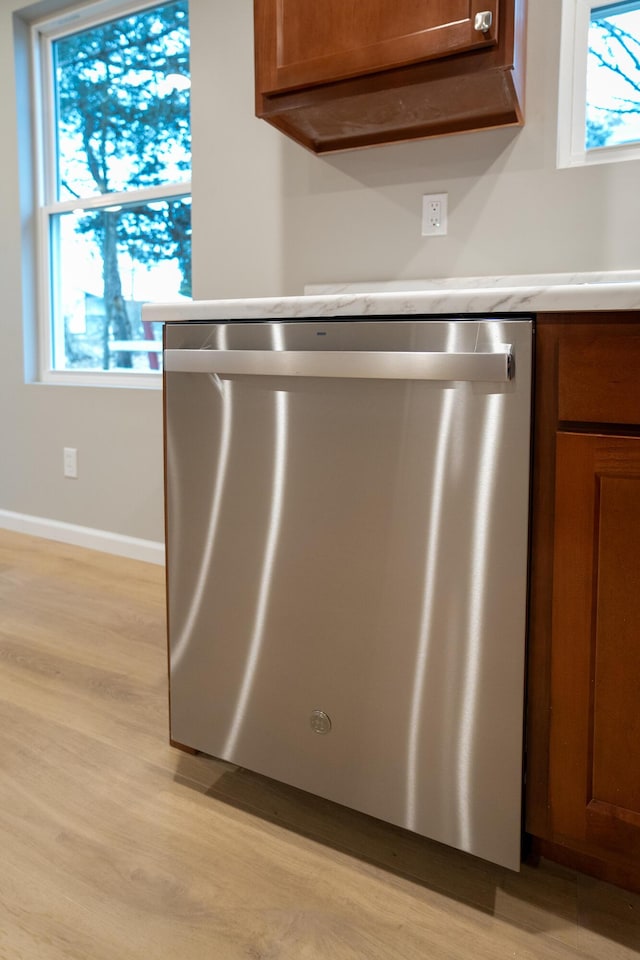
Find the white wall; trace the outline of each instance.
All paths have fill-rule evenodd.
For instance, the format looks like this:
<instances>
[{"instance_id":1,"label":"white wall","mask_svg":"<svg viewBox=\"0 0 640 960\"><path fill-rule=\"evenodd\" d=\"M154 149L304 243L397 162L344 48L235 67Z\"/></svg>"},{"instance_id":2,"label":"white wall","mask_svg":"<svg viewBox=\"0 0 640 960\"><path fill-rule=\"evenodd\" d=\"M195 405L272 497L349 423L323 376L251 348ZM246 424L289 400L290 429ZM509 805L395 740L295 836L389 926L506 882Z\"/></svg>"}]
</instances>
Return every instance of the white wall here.
<instances>
[{"instance_id":1,"label":"white wall","mask_svg":"<svg viewBox=\"0 0 640 960\"><path fill-rule=\"evenodd\" d=\"M251 0L226 0L197 4L192 1L195 42L204 37L211 46L207 62L194 62L194 105L195 165L196 293L197 297L299 292L306 282L635 268L640 266L638 162L559 171L555 167L560 8L558 0L529 0L526 124L522 130L506 129L368 149L316 158L253 116ZM421 195L426 192L449 192L449 236L423 239L420 235ZM211 185L208 191L199 188L208 175Z\"/></svg>"},{"instance_id":2,"label":"white wall","mask_svg":"<svg viewBox=\"0 0 640 960\"><path fill-rule=\"evenodd\" d=\"M530 0L526 124L522 130L491 131L316 158L253 116L253 77L252 0L190 0L192 22L194 238L194 295L199 298L299 294L306 282L421 278L439 276L640 268L640 163L633 162L562 171L555 170L557 74L560 4L555 0ZM31 325L30 278L21 284L20 212L11 13L19 0L0 0L0 80L3 92L0 117L3 140L0 183L0 220L3 230L0 288L3 292L0 393L0 508L155 540L162 538L161 398L158 392L108 389L64 388L24 382L23 343ZM442 238L420 237L420 206L423 192L449 192L449 236ZM62 446L79 447L80 480L62 479Z\"/></svg>"}]
</instances>

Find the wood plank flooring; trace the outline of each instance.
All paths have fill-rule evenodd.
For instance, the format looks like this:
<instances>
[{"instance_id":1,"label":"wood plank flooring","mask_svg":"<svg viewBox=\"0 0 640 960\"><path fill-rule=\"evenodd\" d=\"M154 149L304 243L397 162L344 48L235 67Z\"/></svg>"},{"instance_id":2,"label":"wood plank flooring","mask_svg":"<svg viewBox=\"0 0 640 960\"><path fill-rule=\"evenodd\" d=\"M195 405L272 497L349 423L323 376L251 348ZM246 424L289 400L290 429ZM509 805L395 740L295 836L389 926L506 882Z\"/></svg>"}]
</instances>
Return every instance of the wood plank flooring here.
<instances>
[{"instance_id":1,"label":"wood plank flooring","mask_svg":"<svg viewBox=\"0 0 640 960\"><path fill-rule=\"evenodd\" d=\"M163 569L0 530L0 960L312 960L577 960L640 960L640 898L545 862L517 875L215 760L181 753L168 746Z\"/></svg>"}]
</instances>

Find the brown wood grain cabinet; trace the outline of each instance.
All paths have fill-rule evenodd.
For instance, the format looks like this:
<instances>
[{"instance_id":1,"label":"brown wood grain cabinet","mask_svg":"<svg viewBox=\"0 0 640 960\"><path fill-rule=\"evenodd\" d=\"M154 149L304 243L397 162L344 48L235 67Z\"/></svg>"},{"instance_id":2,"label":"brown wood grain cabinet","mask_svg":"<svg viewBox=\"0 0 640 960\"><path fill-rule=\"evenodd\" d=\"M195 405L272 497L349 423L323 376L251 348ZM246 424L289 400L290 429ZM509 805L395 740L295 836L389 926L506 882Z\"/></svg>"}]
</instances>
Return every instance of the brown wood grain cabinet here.
<instances>
[{"instance_id":1,"label":"brown wood grain cabinet","mask_svg":"<svg viewBox=\"0 0 640 960\"><path fill-rule=\"evenodd\" d=\"M254 0L256 79L256 113L300 143L317 153L498 126L522 124L525 0L363 0Z\"/></svg>"},{"instance_id":2,"label":"brown wood grain cabinet","mask_svg":"<svg viewBox=\"0 0 640 960\"><path fill-rule=\"evenodd\" d=\"M640 884L640 314L540 317L537 328L536 400L535 404L532 581L529 649L526 826L539 853L638 891Z\"/></svg>"}]
</instances>

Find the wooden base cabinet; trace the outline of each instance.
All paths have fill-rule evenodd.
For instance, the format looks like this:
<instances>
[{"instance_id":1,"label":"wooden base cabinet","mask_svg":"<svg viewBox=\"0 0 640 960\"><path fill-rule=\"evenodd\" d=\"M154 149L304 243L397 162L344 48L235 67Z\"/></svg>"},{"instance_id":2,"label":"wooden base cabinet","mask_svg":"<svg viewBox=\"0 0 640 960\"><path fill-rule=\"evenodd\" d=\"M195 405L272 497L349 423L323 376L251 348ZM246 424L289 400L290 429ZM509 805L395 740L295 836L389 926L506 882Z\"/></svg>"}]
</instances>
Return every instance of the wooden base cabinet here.
<instances>
[{"instance_id":1,"label":"wooden base cabinet","mask_svg":"<svg viewBox=\"0 0 640 960\"><path fill-rule=\"evenodd\" d=\"M540 853L640 891L640 323L616 323L612 316L600 322L571 318L538 326L539 372L535 444L533 575L530 646L527 802L527 826Z\"/></svg>"},{"instance_id":2,"label":"wooden base cabinet","mask_svg":"<svg viewBox=\"0 0 640 960\"><path fill-rule=\"evenodd\" d=\"M557 437L556 482L556 523L552 635L551 687L550 798L554 834L575 839L593 851L630 856L640 864L640 437L561 433Z\"/></svg>"},{"instance_id":3,"label":"wooden base cabinet","mask_svg":"<svg viewBox=\"0 0 640 960\"><path fill-rule=\"evenodd\" d=\"M521 124L524 77L524 0L394 0L348 0L254 0L256 83L256 114L316 153L320 153L489 127Z\"/></svg>"}]
</instances>

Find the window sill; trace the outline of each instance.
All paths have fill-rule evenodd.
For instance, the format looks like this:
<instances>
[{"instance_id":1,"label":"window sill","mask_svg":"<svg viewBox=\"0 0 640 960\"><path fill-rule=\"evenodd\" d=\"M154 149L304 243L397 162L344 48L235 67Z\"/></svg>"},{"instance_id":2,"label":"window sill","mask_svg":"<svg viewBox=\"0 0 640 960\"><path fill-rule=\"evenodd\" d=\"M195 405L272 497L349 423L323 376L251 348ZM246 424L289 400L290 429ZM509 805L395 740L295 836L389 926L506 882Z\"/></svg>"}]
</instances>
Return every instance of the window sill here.
<instances>
[{"instance_id":1,"label":"window sill","mask_svg":"<svg viewBox=\"0 0 640 960\"><path fill-rule=\"evenodd\" d=\"M143 372L127 373L111 371L50 371L43 372L38 380L32 382L44 385L51 385L81 387L122 388L134 389L157 390L162 389L163 378L161 372Z\"/></svg>"}]
</instances>

